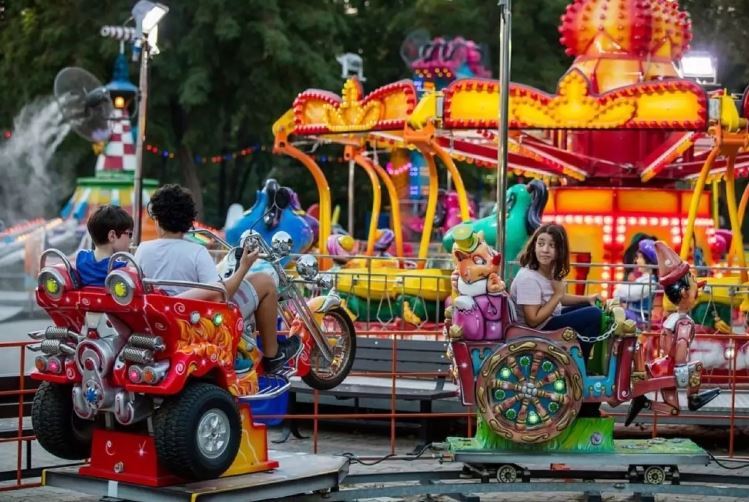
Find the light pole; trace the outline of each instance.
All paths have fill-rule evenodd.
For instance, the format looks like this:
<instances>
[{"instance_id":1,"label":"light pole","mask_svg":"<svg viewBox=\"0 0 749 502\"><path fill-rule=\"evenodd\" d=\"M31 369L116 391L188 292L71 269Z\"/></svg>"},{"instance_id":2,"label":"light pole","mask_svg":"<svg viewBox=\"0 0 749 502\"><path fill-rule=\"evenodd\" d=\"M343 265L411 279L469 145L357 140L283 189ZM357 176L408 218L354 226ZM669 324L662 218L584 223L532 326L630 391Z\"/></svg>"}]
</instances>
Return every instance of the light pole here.
<instances>
[{"instance_id":1,"label":"light pole","mask_svg":"<svg viewBox=\"0 0 749 502\"><path fill-rule=\"evenodd\" d=\"M345 80L355 75L360 82L364 82L366 79L363 72L363 60L359 55L352 53L346 53L335 58L342 65L342 71L341 78ZM348 210L347 214L348 224L348 232L353 238L354 234L354 199L355 177L355 161L350 158L348 169Z\"/></svg>"},{"instance_id":2,"label":"light pole","mask_svg":"<svg viewBox=\"0 0 749 502\"><path fill-rule=\"evenodd\" d=\"M499 274L503 281L506 269L505 265L508 260L516 257L505 257L505 225L507 176L508 160L508 124L511 45L511 0L499 0L500 15L499 26L500 37L499 86L500 95L498 125L497 206L497 248L502 255Z\"/></svg>"},{"instance_id":3,"label":"light pole","mask_svg":"<svg viewBox=\"0 0 749 502\"><path fill-rule=\"evenodd\" d=\"M134 233L133 237L135 245L140 244L142 231L142 195L143 173L143 144L146 132L146 120L148 89L148 61L152 54L158 54L157 42L159 22L169 10L165 5L144 0L140 0L132 9L132 14L137 26L136 49L140 43L140 64L139 87L140 95L138 115L138 134L136 140L136 164L134 180ZM134 57L137 57L137 51L134 51Z\"/></svg>"}]
</instances>

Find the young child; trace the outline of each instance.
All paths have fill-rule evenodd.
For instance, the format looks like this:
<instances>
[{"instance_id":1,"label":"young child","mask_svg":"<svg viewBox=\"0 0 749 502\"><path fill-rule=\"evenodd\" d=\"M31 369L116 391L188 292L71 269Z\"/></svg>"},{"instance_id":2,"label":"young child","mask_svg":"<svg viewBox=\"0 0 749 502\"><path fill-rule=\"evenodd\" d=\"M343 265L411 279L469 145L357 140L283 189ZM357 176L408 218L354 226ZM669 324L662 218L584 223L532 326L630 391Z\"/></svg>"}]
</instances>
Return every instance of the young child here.
<instances>
[{"instance_id":1,"label":"young child","mask_svg":"<svg viewBox=\"0 0 749 502\"><path fill-rule=\"evenodd\" d=\"M569 248L567 234L562 226L552 223L541 225L534 233L519 256L521 268L513 280L511 286L511 297L517 308L518 322L535 329L554 330L570 327L581 336L594 338L600 335L602 311L594 306L598 295L581 296L566 293L566 283L564 279L569 272ZM583 417L600 417L600 403L583 403L578 416ZM583 358L587 363L593 344L580 340Z\"/></svg>"},{"instance_id":2,"label":"young child","mask_svg":"<svg viewBox=\"0 0 749 502\"><path fill-rule=\"evenodd\" d=\"M637 251L634 258L635 270L629 275L628 280L636 284L619 284L614 288L613 297L626 304L626 317L640 323L646 322L650 317L651 299L656 280L653 276L653 270L648 266L657 264L655 241L650 239L643 239L638 242Z\"/></svg>"},{"instance_id":3,"label":"young child","mask_svg":"<svg viewBox=\"0 0 749 502\"><path fill-rule=\"evenodd\" d=\"M94 245L94 250L80 250L76 257L76 269L81 280L81 286L103 286L107 275L110 257L117 252L128 251L133 233L132 231L134 224L132 217L119 206L107 205L98 208L89 218L87 228ZM114 268L124 266L124 262L114 264Z\"/></svg>"},{"instance_id":4,"label":"young child","mask_svg":"<svg viewBox=\"0 0 749 502\"><path fill-rule=\"evenodd\" d=\"M135 260L141 267L145 276L153 279L186 281L206 284L223 285L228 296L238 305L245 319L254 314L263 345L263 365L267 373L276 373L282 370L287 361L297 356L303 350L299 337L293 336L281 340L277 339L278 292L274 281L270 275L264 273L246 274L258 256L258 250L250 252L245 248L235 273L224 281L220 278L216 265L205 247L182 239L185 233L191 229L196 216L196 209L190 191L178 185L163 185L152 195L148 208L149 215L157 224L158 239L142 243L136 251ZM161 289L172 295L177 295L203 300L218 301L223 297L219 293L197 288L187 290L166 286Z\"/></svg>"},{"instance_id":5,"label":"young child","mask_svg":"<svg viewBox=\"0 0 749 502\"><path fill-rule=\"evenodd\" d=\"M569 250L567 234L562 226L555 224L544 224L539 227L527 243L519 258L521 268L512 282L510 291L512 300L517 307L518 322L535 329L552 330L569 327L581 335L593 338L600 335L601 321L601 310L593 305L599 297L595 295L581 296L566 293L566 283L564 279L569 272ZM587 361L591 348L591 344L581 342L583 356Z\"/></svg>"}]
</instances>

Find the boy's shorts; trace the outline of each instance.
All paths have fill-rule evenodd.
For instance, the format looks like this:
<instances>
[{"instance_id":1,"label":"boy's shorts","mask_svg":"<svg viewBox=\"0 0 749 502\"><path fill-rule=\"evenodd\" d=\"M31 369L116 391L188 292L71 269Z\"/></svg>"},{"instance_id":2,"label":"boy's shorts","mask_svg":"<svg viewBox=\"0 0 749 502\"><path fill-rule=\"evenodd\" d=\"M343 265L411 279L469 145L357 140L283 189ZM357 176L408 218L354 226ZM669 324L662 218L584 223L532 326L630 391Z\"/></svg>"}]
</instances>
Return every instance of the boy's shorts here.
<instances>
[{"instance_id":1,"label":"boy's shorts","mask_svg":"<svg viewBox=\"0 0 749 502\"><path fill-rule=\"evenodd\" d=\"M244 319L247 320L252 317L259 304L259 301L257 293L251 283L246 280L242 280L238 289L232 298L232 299L237 305Z\"/></svg>"}]
</instances>

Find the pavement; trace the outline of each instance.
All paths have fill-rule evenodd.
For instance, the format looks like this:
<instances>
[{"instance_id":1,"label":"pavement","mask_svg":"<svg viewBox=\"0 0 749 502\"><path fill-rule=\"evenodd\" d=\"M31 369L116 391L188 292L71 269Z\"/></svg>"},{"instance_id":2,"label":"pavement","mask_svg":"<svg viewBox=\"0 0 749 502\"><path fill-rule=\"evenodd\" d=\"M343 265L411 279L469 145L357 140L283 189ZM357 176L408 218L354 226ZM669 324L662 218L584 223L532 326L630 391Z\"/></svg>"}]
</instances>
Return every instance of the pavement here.
<instances>
[{"instance_id":1,"label":"pavement","mask_svg":"<svg viewBox=\"0 0 749 502\"><path fill-rule=\"evenodd\" d=\"M345 426L339 423L334 426L323 426L319 433L317 454L340 455L344 453L354 453L360 457L382 457L389 454L389 435L387 431L373 432L368 426L362 427L355 423ZM371 466L354 463L350 468L351 474L441 470L457 469L457 464L440 463L428 453L420 459L412 461L396 460L386 460ZM51 487L40 487L0 492L0 501L24 502L75 501L92 502L100 499L94 496ZM692 436L716 455L726 455L727 433L724 429L709 429L697 427L674 427L667 430L669 436ZM482 495L481 500L501 502L558 502L583 500L583 494L533 492L525 494L502 493ZM313 438L297 439L292 437L286 443L270 445L275 450L313 453ZM15 469L16 457L16 444L4 443L0 445L0 471ZM420 445L417 436L399 433L396 444L396 455L406 456ZM32 449L33 466L61 464L67 462L53 457L34 442ZM391 498L386 497L366 499L375 502L412 502L424 500L443 501L454 500L444 496ZM717 465L684 468L682 472L719 474L726 472ZM658 496L657 501L694 502L707 500L704 496ZM749 455L749 431L741 431L736 444L746 445L746 451L742 450L737 455ZM603 500L610 502L632 500L626 495L604 495ZM637 436L645 438L649 437L647 432L627 432L619 430L618 436ZM269 432L269 439L280 438L280 429L273 427ZM725 497L715 497L708 500L714 501L733 502L741 499ZM308 428L302 427L302 433L311 437L312 431ZM9 425L0 420L0 428ZM30 483L39 480L29 479L24 482ZM549 468L539 465L535 468Z\"/></svg>"}]
</instances>

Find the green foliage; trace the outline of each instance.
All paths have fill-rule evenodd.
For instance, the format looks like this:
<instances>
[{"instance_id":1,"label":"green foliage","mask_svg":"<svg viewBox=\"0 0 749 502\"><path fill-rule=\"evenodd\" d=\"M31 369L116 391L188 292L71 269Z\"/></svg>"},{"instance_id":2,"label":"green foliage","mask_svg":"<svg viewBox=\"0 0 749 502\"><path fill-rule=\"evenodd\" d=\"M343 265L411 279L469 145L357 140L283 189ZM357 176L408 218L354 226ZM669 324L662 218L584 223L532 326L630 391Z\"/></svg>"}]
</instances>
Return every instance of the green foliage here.
<instances>
[{"instance_id":1,"label":"green foliage","mask_svg":"<svg viewBox=\"0 0 749 502\"><path fill-rule=\"evenodd\" d=\"M166 182L183 182L204 198L204 219L220 227L229 204L238 200L247 208L264 178L270 174L298 190L305 206L317 201L313 180L296 161L273 155L268 150L216 164L195 164L194 156L236 151L249 145L272 145L271 124L291 106L296 95L307 88L320 88L340 93L342 82L335 55L355 51L365 59L366 91L412 75L398 53L404 38L415 29L425 29L433 36L464 36L488 47L488 62L496 76L498 45L498 10L496 3L483 0L205 0L199 2L169 1L170 11L160 27L160 54L151 61L147 141L176 153L172 160L145 153L145 175ZM50 94L55 74L65 66L80 66L108 81L118 44L98 36L101 25L118 25L128 18L134 0L28 0L7 3L0 29L0 128L9 127L22 106L35 98ZM518 0L513 3L513 38L512 79L551 91L570 62L559 43L557 25L568 0ZM749 4L743 0L682 0L682 5L691 11L695 29L695 48L706 48L719 56L722 81L737 90L749 81L749 66L742 54L749 18ZM52 168L90 176L95 160L88 144L71 134L59 149ZM329 180L335 203L346 204L346 165L330 163L322 165ZM460 166L470 192L483 191L486 172L471 166ZM371 195L366 183L357 183L358 219L362 223ZM339 158L341 148L327 147L317 152ZM131 64L131 80L137 83L138 66ZM70 194L60 193L61 201Z\"/></svg>"},{"instance_id":2,"label":"green foliage","mask_svg":"<svg viewBox=\"0 0 749 502\"><path fill-rule=\"evenodd\" d=\"M731 91L740 92L749 84L749 62L746 57L746 41L749 34L749 3L745 0L680 0L681 8L691 13L694 37L691 45L693 49L709 51L717 60L719 81Z\"/></svg>"}]
</instances>

